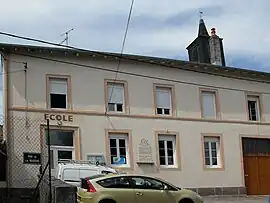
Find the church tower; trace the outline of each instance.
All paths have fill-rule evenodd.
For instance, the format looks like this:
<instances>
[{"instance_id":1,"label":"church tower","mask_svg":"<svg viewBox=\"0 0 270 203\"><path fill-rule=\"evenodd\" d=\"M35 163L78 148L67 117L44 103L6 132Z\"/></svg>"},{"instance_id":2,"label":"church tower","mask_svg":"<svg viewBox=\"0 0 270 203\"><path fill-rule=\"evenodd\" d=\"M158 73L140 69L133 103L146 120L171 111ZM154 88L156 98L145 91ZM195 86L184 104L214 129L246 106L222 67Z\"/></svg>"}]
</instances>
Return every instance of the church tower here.
<instances>
[{"instance_id":1,"label":"church tower","mask_svg":"<svg viewBox=\"0 0 270 203\"><path fill-rule=\"evenodd\" d=\"M199 22L198 35L196 39L187 47L189 57L189 61L201 63L206 63L218 65L223 66L225 66L225 60L223 47L222 38L219 38L216 34L216 32L214 28L211 29L211 36L209 36L206 26L203 19L201 18Z\"/></svg>"}]
</instances>

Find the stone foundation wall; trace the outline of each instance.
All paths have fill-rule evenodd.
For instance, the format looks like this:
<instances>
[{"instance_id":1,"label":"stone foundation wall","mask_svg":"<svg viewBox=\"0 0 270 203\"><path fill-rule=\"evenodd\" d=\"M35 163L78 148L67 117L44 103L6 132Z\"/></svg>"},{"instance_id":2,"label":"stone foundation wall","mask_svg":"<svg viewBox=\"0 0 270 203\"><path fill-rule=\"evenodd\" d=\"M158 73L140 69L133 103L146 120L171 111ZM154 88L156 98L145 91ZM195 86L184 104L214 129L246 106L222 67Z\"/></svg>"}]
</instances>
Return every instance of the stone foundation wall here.
<instances>
[{"instance_id":1,"label":"stone foundation wall","mask_svg":"<svg viewBox=\"0 0 270 203\"><path fill-rule=\"evenodd\" d=\"M245 195L246 195L246 187L213 187L211 188L187 188L194 191L198 193L202 196L217 196L234 195L238 196Z\"/></svg>"}]
</instances>

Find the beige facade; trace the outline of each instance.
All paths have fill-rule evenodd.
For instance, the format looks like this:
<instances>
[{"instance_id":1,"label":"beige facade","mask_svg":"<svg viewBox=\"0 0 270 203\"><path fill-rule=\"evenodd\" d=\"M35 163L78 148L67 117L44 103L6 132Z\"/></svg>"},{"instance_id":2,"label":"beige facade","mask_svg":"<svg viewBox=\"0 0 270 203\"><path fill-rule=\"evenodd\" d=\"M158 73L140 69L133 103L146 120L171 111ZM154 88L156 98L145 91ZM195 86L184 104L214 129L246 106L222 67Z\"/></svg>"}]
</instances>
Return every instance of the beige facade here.
<instances>
[{"instance_id":1,"label":"beige facade","mask_svg":"<svg viewBox=\"0 0 270 203\"><path fill-rule=\"evenodd\" d=\"M201 73L166 67L162 64L156 65L125 60L121 64L116 83L123 86L123 103L121 108L123 112L106 112L110 108L119 108L107 105L109 88L110 83L114 82L115 72L96 70L90 67L99 67L112 70L117 70L117 60L112 58L69 54L44 51L39 53L20 48L18 52L4 54L8 60L5 64L4 71L14 72L24 68L23 64L11 62L16 61L27 62L27 71L4 75L5 116L22 117L26 116L30 119L44 119L45 114L49 118L53 129L74 130L73 149L73 159L86 159L88 154L101 154L105 156L107 165L111 164L111 151L110 140L111 136L120 137L117 142L119 147L121 139L125 140L125 146L126 164L113 166L121 170L133 173L145 173L163 178L177 185L192 188L205 188L230 187L241 188L245 187L241 137L263 137L270 138L270 84L261 82L248 81L252 79L262 80L263 76L256 76L255 73L240 74L240 69L232 73L213 66L209 66L217 75ZM40 152L43 142L35 146L31 140L39 140L44 138L42 128L46 124L41 122L39 129L25 126L28 136L18 136L7 118L5 131L9 127L8 135L13 137L6 137L7 141L12 140L15 147L9 151L12 160L22 163L22 148L18 146L28 138L29 145L24 146L23 151ZM50 108L50 78L65 79L67 96L67 109L63 110ZM249 121L249 109L248 102L252 96L256 101L256 121ZM158 91L170 95L169 108L160 106L158 99ZM147 141L151 154L143 155L139 145L143 139ZM16 186L16 174L20 172L13 169L10 184ZM70 62L70 64L41 59L41 57ZM126 72L149 76L149 78L126 74L120 72ZM204 64L195 68L200 71L208 71ZM38 166L21 165L27 170L35 166L38 173ZM20 53L36 57L16 55ZM234 79L241 76L249 79ZM211 151L208 158L205 150ZM26 181L24 187L28 187L30 183ZM158 77L166 80L152 79ZM56 121L56 114L58 119L63 122ZM268 79L266 74L264 81ZM161 148L165 149L165 155ZM220 77L226 75L231 77Z\"/></svg>"}]
</instances>

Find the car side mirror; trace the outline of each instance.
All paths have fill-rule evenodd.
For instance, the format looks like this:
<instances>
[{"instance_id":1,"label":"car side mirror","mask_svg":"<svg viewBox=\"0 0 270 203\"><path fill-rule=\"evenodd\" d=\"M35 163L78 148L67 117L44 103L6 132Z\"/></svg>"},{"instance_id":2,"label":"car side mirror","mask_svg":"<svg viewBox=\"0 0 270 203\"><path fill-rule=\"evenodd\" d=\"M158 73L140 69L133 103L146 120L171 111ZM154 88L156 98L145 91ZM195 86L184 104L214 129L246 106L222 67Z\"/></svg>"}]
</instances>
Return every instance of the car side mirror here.
<instances>
[{"instance_id":1,"label":"car side mirror","mask_svg":"<svg viewBox=\"0 0 270 203\"><path fill-rule=\"evenodd\" d=\"M166 185L165 184L163 190L168 190L168 186Z\"/></svg>"}]
</instances>

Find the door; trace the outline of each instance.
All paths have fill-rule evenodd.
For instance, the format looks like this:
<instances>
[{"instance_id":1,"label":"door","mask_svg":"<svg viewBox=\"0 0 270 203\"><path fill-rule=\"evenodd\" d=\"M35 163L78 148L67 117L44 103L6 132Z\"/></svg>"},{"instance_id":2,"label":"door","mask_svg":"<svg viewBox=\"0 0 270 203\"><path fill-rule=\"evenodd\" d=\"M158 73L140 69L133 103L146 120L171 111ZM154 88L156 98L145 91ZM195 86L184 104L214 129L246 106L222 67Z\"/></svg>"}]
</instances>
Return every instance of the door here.
<instances>
[{"instance_id":1,"label":"door","mask_svg":"<svg viewBox=\"0 0 270 203\"><path fill-rule=\"evenodd\" d=\"M135 177L130 177L132 185L132 188L134 188L136 200L137 203L150 203L148 202L161 203L167 202L174 203L175 201L175 197L171 194L170 187L167 186L167 190L164 190L164 186L167 185L157 179L140 176L133 176Z\"/></svg>"},{"instance_id":2,"label":"door","mask_svg":"<svg viewBox=\"0 0 270 203\"><path fill-rule=\"evenodd\" d=\"M247 188L247 194L252 195L270 195L270 140L268 139L243 138L243 150L244 172L245 184Z\"/></svg>"},{"instance_id":3,"label":"door","mask_svg":"<svg viewBox=\"0 0 270 203\"><path fill-rule=\"evenodd\" d=\"M51 170L52 176L55 176L56 174L56 168L60 160L65 160L69 159L70 160L74 160L75 158L75 154L73 149L71 148L59 147L51 146L51 155L50 153L51 159Z\"/></svg>"},{"instance_id":4,"label":"door","mask_svg":"<svg viewBox=\"0 0 270 203\"><path fill-rule=\"evenodd\" d=\"M56 168L60 159L75 159L74 146L74 131L61 129L51 129L49 134L50 134L50 145L51 151L50 149L51 165L51 170L52 176L56 176ZM48 142L48 133L46 129L45 130L45 134L44 141L47 146ZM47 154L46 150L43 152Z\"/></svg>"},{"instance_id":5,"label":"door","mask_svg":"<svg viewBox=\"0 0 270 203\"><path fill-rule=\"evenodd\" d=\"M135 189L131 188L130 182L128 178L124 176L120 176L122 177L115 177L109 178L99 181L99 183L98 184L102 186L104 188L106 188L106 191L104 191L104 195L105 193L108 197L109 198L113 199L115 202L120 203L137 203L136 200L134 190Z\"/></svg>"}]
</instances>

